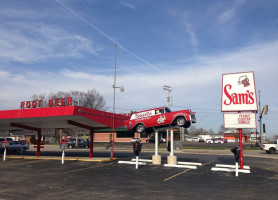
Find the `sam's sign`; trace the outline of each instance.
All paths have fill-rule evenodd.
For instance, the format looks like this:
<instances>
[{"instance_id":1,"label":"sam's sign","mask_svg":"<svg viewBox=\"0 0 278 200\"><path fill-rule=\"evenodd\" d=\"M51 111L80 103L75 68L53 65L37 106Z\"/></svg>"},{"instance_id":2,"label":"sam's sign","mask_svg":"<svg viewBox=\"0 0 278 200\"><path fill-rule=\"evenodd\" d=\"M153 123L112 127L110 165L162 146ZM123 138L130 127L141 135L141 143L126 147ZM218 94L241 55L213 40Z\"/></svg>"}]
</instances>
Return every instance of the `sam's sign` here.
<instances>
[{"instance_id":1,"label":"sam's sign","mask_svg":"<svg viewBox=\"0 0 278 200\"><path fill-rule=\"evenodd\" d=\"M68 98L63 98L49 99L48 102L48 107L59 106L71 106L72 104L72 97L66 97ZM41 108L43 103L43 100L36 100L34 101L25 101L21 102L20 107L21 109L30 108Z\"/></svg>"},{"instance_id":2,"label":"sam's sign","mask_svg":"<svg viewBox=\"0 0 278 200\"><path fill-rule=\"evenodd\" d=\"M257 111L258 109L257 103L256 92L255 87L254 72L242 72L244 73L223 74L222 77L222 97L221 110L222 112L231 111Z\"/></svg>"}]
</instances>

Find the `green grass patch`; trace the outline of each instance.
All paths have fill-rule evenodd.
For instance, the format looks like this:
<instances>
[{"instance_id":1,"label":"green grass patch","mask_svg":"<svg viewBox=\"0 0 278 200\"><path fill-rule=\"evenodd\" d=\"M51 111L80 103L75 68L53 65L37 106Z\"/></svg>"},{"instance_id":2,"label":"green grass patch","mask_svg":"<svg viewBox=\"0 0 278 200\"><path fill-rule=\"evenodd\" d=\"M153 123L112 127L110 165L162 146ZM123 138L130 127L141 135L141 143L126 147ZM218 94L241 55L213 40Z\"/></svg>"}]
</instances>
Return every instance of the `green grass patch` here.
<instances>
[{"instance_id":1,"label":"green grass patch","mask_svg":"<svg viewBox=\"0 0 278 200\"><path fill-rule=\"evenodd\" d=\"M212 150L229 150L232 148L218 147L210 147L196 146L183 146L183 149L200 149L207 150L205 149Z\"/></svg>"}]
</instances>

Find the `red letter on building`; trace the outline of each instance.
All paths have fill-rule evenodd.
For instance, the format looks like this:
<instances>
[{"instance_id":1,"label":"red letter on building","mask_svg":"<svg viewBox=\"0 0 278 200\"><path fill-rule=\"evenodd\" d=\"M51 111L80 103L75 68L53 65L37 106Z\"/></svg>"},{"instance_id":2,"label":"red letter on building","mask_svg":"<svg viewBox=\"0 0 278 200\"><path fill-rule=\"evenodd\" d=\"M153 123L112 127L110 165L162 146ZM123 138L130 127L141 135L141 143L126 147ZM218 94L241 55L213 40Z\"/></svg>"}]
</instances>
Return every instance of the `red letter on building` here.
<instances>
[{"instance_id":1,"label":"red letter on building","mask_svg":"<svg viewBox=\"0 0 278 200\"><path fill-rule=\"evenodd\" d=\"M42 100L38 100L39 105L37 106L40 107L42 106Z\"/></svg>"},{"instance_id":2,"label":"red letter on building","mask_svg":"<svg viewBox=\"0 0 278 200\"><path fill-rule=\"evenodd\" d=\"M68 97L67 101L67 105L72 105L72 97Z\"/></svg>"},{"instance_id":3,"label":"red letter on building","mask_svg":"<svg viewBox=\"0 0 278 200\"><path fill-rule=\"evenodd\" d=\"M57 99L59 98L55 99L55 106L59 106L59 99Z\"/></svg>"},{"instance_id":4,"label":"red letter on building","mask_svg":"<svg viewBox=\"0 0 278 200\"><path fill-rule=\"evenodd\" d=\"M31 106L31 102L29 101L27 101L26 106L28 108L32 107Z\"/></svg>"},{"instance_id":5,"label":"red letter on building","mask_svg":"<svg viewBox=\"0 0 278 200\"><path fill-rule=\"evenodd\" d=\"M20 108L23 109L24 109L25 103L26 102L21 102L21 104Z\"/></svg>"},{"instance_id":6,"label":"red letter on building","mask_svg":"<svg viewBox=\"0 0 278 200\"><path fill-rule=\"evenodd\" d=\"M61 98L61 106L65 106L65 99L67 98Z\"/></svg>"},{"instance_id":7,"label":"red letter on building","mask_svg":"<svg viewBox=\"0 0 278 200\"><path fill-rule=\"evenodd\" d=\"M50 99L49 100L48 106L51 107L53 106L53 101L54 100Z\"/></svg>"},{"instance_id":8,"label":"red letter on building","mask_svg":"<svg viewBox=\"0 0 278 200\"><path fill-rule=\"evenodd\" d=\"M32 107L35 108L36 108L36 106L37 102L35 101L32 102Z\"/></svg>"}]
</instances>

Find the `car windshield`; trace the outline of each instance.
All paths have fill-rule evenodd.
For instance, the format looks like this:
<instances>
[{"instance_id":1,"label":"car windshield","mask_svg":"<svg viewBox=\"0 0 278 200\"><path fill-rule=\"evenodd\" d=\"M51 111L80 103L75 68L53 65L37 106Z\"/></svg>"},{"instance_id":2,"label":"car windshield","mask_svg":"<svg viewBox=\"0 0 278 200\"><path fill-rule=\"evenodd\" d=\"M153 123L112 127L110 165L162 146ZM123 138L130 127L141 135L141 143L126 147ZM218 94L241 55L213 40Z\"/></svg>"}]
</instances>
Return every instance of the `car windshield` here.
<instances>
[{"instance_id":1,"label":"car windshield","mask_svg":"<svg viewBox=\"0 0 278 200\"><path fill-rule=\"evenodd\" d=\"M168 107L166 108L165 109L166 113L172 112L171 111Z\"/></svg>"}]
</instances>

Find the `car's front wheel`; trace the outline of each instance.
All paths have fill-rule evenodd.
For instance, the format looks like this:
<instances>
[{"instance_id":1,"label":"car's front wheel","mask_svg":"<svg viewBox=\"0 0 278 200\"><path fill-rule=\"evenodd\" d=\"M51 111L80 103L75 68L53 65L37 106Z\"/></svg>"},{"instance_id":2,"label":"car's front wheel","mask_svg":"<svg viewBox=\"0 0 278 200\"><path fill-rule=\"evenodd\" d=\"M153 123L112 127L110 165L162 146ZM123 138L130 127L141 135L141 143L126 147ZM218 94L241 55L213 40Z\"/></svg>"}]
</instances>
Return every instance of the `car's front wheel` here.
<instances>
[{"instance_id":1,"label":"car's front wheel","mask_svg":"<svg viewBox=\"0 0 278 200\"><path fill-rule=\"evenodd\" d=\"M276 149L274 148L270 148L269 151L270 154L272 154L276 153Z\"/></svg>"},{"instance_id":2,"label":"car's front wheel","mask_svg":"<svg viewBox=\"0 0 278 200\"><path fill-rule=\"evenodd\" d=\"M145 126L142 124L138 124L136 127L136 132L141 133L143 133L145 130Z\"/></svg>"},{"instance_id":3,"label":"car's front wheel","mask_svg":"<svg viewBox=\"0 0 278 200\"><path fill-rule=\"evenodd\" d=\"M176 124L180 127L184 126L186 122L185 118L183 117L178 117L176 120Z\"/></svg>"},{"instance_id":4,"label":"car's front wheel","mask_svg":"<svg viewBox=\"0 0 278 200\"><path fill-rule=\"evenodd\" d=\"M178 117L176 120L176 125L180 127L189 128L191 124L191 122L190 121L186 121L185 117Z\"/></svg>"}]
</instances>

